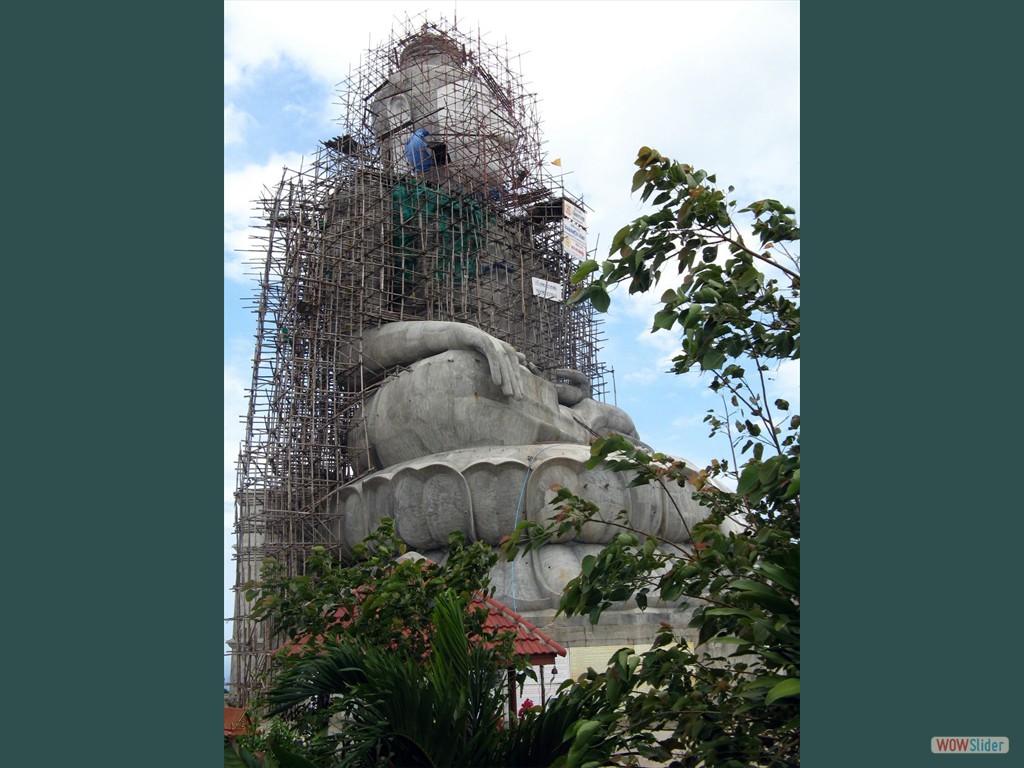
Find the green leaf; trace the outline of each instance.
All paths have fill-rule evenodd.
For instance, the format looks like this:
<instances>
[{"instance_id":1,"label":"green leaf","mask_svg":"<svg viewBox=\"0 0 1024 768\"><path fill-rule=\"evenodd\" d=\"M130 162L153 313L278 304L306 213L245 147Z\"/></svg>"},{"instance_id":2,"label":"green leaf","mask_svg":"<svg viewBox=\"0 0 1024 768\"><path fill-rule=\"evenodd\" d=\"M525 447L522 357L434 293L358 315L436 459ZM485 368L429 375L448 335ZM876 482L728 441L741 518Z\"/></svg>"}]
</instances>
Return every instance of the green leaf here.
<instances>
[{"instance_id":1,"label":"green leaf","mask_svg":"<svg viewBox=\"0 0 1024 768\"><path fill-rule=\"evenodd\" d=\"M693 201L688 199L680 208L677 217L677 225L680 229L684 227L693 210Z\"/></svg>"},{"instance_id":2,"label":"green leaf","mask_svg":"<svg viewBox=\"0 0 1024 768\"><path fill-rule=\"evenodd\" d=\"M788 599L779 594L776 590L766 585L746 579L737 579L730 583L730 588L743 597L743 599L748 600L771 611L784 615L793 614L796 610L795 605Z\"/></svg>"},{"instance_id":3,"label":"green leaf","mask_svg":"<svg viewBox=\"0 0 1024 768\"><path fill-rule=\"evenodd\" d=\"M790 480L783 498L785 500L792 499L800 493L800 469L796 469L793 473L792 479Z\"/></svg>"},{"instance_id":4,"label":"green leaf","mask_svg":"<svg viewBox=\"0 0 1024 768\"><path fill-rule=\"evenodd\" d=\"M695 327L698 324L702 314L702 307L698 304L694 303L689 306L686 316L682 323L685 330Z\"/></svg>"},{"instance_id":5,"label":"green leaf","mask_svg":"<svg viewBox=\"0 0 1024 768\"><path fill-rule=\"evenodd\" d=\"M613 253L619 249L626 241L629 234L632 228L632 225L627 224L617 231L613 238L610 252Z\"/></svg>"},{"instance_id":6,"label":"green leaf","mask_svg":"<svg viewBox=\"0 0 1024 768\"><path fill-rule=\"evenodd\" d=\"M672 326L677 318L677 314L675 310L669 309L665 309L656 313L653 324L652 332L656 331L659 329L669 330Z\"/></svg>"},{"instance_id":7,"label":"green leaf","mask_svg":"<svg viewBox=\"0 0 1024 768\"><path fill-rule=\"evenodd\" d=\"M746 269L740 276L736 278L736 282L739 287L745 291L754 289L763 279L763 275L755 268L751 266Z\"/></svg>"},{"instance_id":8,"label":"green leaf","mask_svg":"<svg viewBox=\"0 0 1024 768\"><path fill-rule=\"evenodd\" d=\"M588 296L593 307L599 312L606 312L610 305L610 297L604 288L596 284L590 286L591 289Z\"/></svg>"},{"instance_id":9,"label":"green leaf","mask_svg":"<svg viewBox=\"0 0 1024 768\"><path fill-rule=\"evenodd\" d=\"M780 464L783 459L783 456L776 456L763 463L759 471L759 480L761 484L767 486L774 482L778 474Z\"/></svg>"},{"instance_id":10,"label":"green leaf","mask_svg":"<svg viewBox=\"0 0 1024 768\"><path fill-rule=\"evenodd\" d=\"M800 678L787 678L773 687L768 693L765 698L765 704L768 705L781 698L798 695L800 691Z\"/></svg>"},{"instance_id":11,"label":"green leaf","mask_svg":"<svg viewBox=\"0 0 1024 768\"><path fill-rule=\"evenodd\" d=\"M751 619L755 618L753 614L746 610L735 608L711 608L704 611L704 615L709 616L715 616L736 615L745 617Z\"/></svg>"},{"instance_id":12,"label":"green leaf","mask_svg":"<svg viewBox=\"0 0 1024 768\"><path fill-rule=\"evenodd\" d=\"M229 741L225 738L224 763L225 768L247 768L247 764L239 754L235 750ZM244 753L244 747L240 750Z\"/></svg>"},{"instance_id":13,"label":"green leaf","mask_svg":"<svg viewBox=\"0 0 1024 768\"><path fill-rule=\"evenodd\" d=\"M759 482L760 467L758 463L752 461L743 471L737 486L736 493L741 496L743 496L749 493L758 486Z\"/></svg>"},{"instance_id":14,"label":"green leaf","mask_svg":"<svg viewBox=\"0 0 1024 768\"><path fill-rule=\"evenodd\" d=\"M758 570L770 579L778 584L785 589L792 591L796 591L799 584L799 579L781 567L773 563L762 562L758 564Z\"/></svg>"},{"instance_id":15,"label":"green leaf","mask_svg":"<svg viewBox=\"0 0 1024 768\"><path fill-rule=\"evenodd\" d=\"M584 576L590 577L597 559L594 555L588 555L583 558L581 566Z\"/></svg>"},{"instance_id":16,"label":"green leaf","mask_svg":"<svg viewBox=\"0 0 1024 768\"><path fill-rule=\"evenodd\" d=\"M731 588L742 591L751 592L777 597L778 593L770 587L759 582L748 579L734 579L729 585Z\"/></svg>"},{"instance_id":17,"label":"green leaf","mask_svg":"<svg viewBox=\"0 0 1024 768\"><path fill-rule=\"evenodd\" d=\"M279 762L281 768L317 768L317 765L304 757L290 750L285 745L274 745L271 749L274 756Z\"/></svg>"},{"instance_id":18,"label":"green leaf","mask_svg":"<svg viewBox=\"0 0 1024 768\"><path fill-rule=\"evenodd\" d=\"M700 360L702 370L716 370L722 367L726 360L726 354L717 350L709 350Z\"/></svg>"},{"instance_id":19,"label":"green leaf","mask_svg":"<svg viewBox=\"0 0 1024 768\"><path fill-rule=\"evenodd\" d=\"M647 170L640 168L633 176L631 192L636 192L639 188L643 186L647 178Z\"/></svg>"},{"instance_id":20,"label":"green leaf","mask_svg":"<svg viewBox=\"0 0 1024 768\"><path fill-rule=\"evenodd\" d=\"M571 284L577 284L599 268L598 262L594 260L585 260L580 265L571 278Z\"/></svg>"}]
</instances>

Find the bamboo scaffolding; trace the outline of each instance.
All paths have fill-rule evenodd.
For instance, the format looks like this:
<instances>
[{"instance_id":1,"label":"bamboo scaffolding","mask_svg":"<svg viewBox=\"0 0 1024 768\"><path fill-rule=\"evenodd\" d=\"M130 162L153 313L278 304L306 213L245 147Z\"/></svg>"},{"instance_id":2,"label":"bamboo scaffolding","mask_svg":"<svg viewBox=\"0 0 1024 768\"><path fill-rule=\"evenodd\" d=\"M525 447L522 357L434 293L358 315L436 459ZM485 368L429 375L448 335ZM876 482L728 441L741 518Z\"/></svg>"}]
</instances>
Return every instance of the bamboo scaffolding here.
<instances>
[{"instance_id":1,"label":"bamboo scaffolding","mask_svg":"<svg viewBox=\"0 0 1024 768\"><path fill-rule=\"evenodd\" d=\"M599 326L590 307L569 307L570 277L579 263L563 246L563 200L583 208L546 169L535 102L511 67L506 50L463 35L444 21L417 28L410 20L388 42L365 53L362 64L340 87L342 136L317 148L308 167L285 173L277 186L258 201L259 289L253 305L257 328L245 436L238 460L235 522L237 574L231 673L232 696L242 705L259 693L274 645L261 625L250 620L243 585L257 578L262 561L271 556L299 575L313 545L331 545L327 499L369 466L368 457L351 453L360 442L349 434L377 385L366 382L358 359L362 332L392 321L451 320L472 324L513 345L541 370L578 369L592 378L595 398L605 399L604 366L598 362ZM378 96L388 91L395 68L420 61L424 67L442 55L455 62L450 80L438 84L452 110L464 109L459 123L482 150L465 172L454 164L425 181L411 176L393 136L379 130ZM487 88L501 114L476 115L467 107L477 88ZM486 139L498 119L516 135L514 152ZM534 278L559 287L558 298L536 294Z\"/></svg>"}]
</instances>

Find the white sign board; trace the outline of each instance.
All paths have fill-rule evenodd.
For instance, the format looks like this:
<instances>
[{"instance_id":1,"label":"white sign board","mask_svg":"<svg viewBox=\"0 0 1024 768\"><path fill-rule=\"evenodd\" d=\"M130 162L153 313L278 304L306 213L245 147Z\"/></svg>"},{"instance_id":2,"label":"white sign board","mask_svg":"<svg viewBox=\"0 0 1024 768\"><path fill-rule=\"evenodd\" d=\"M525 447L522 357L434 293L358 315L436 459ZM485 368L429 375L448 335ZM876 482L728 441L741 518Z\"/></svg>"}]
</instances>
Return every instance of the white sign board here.
<instances>
[{"instance_id":1,"label":"white sign board","mask_svg":"<svg viewBox=\"0 0 1024 768\"><path fill-rule=\"evenodd\" d=\"M570 255L579 260L584 260L587 256L585 243L566 235L563 238L563 252Z\"/></svg>"},{"instance_id":2,"label":"white sign board","mask_svg":"<svg viewBox=\"0 0 1024 768\"><path fill-rule=\"evenodd\" d=\"M581 229L586 229L586 219L584 209L563 198L563 218L572 222Z\"/></svg>"},{"instance_id":3,"label":"white sign board","mask_svg":"<svg viewBox=\"0 0 1024 768\"><path fill-rule=\"evenodd\" d=\"M535 296L541 297L553 300L561 300L562 296L562 289L560 284L539 278L533 276L532 280L533 292Z\"/></svg>"},{"instance_id":4,"label":"white sign board","mask_svg":"<svg viewBox=\"0 0 1024 768\"><path fill-rule=\"evenodd\" d=\"M580 228L569 220L563 220L563 228L564 234L576 240L581 243L585 244L587 237L586 231Z\"/></svg>"},{"instance_id":5,"label":"white sign board","mask_svg":"<svg viewBox=\"0 0 1024 768\"><path fill-rule=\"evenodd\" d=\"M563 234L563 253L578 261L586 260L587 256L586 242L587 238L585 212L581 207L563 198L563 218L562 222Z\"/></svg>"}]
</instances>

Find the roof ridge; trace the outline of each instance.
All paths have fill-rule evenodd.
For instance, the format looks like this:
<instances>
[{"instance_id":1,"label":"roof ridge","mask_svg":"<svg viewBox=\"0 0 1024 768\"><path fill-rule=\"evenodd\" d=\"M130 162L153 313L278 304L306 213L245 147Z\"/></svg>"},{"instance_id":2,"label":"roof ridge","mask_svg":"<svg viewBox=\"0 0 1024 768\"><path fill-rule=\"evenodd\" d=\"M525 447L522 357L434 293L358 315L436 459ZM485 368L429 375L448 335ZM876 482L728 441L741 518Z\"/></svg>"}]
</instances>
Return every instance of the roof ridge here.
<instances>
[{"instance_id":1,"label":"roof ridge","mask_svg":"<svg viewBox=\"0 0 1024 768\"><path fill-rule=\"evenodd\" d=\"M567 649L530 621L514 610L492 596L479 591L475 594L482 596L483 600L491 605L499 611L509 617L518 624L522 625L528 631L538 636L540 640L553 648L557 654L563 656L567 655Z\"/></svg>"}]
</instances>

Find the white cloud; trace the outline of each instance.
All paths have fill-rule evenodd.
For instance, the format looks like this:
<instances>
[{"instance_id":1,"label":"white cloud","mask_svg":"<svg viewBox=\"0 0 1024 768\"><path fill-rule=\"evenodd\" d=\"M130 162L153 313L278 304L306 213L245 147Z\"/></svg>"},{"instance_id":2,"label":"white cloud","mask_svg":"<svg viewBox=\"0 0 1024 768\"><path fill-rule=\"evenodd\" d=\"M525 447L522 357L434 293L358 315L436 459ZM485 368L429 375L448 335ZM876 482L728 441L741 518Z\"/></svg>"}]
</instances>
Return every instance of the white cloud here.
<instances>
[{"instance_id":1,"label":"white cloud","mask_svg":"<svg viewBox=\"0 0 1024 768\"><path fill-rule=\"evenodd\" d=\"M797 412L799 408L800 396L800 359L783 361L777 369L768 375L771 382L772 399L780 397L789 401L792 412Z\"/></svg>"},{"instance_id":2,"label":"white cloud","mask_svg":"<svg viewBox=\"0 0 1024 768\"><path fill-rule=\"evenodd\" d=\"M799 392L800 384L800 359L784 361L779 368L776 375L778 384L784 391L795 392Z\"/></svg>"},{"instance_id":3,"label":"white cloud","mask_svg":"<svg viewBox=\"0 0 1024 768\"><path fill-rule=\"evenodd\" d=\"M704 425L704 420L707 414L705 409L704 411L693 413L678 417L671 420L671 424L673 428L695 427Z\"/></svg>"},{"instance_id":4,"label":"white cloud","mask_svg":"<svg viewBox=\"0 0 1024 768\"><path fill-rule=\"evenodd\" d=\"M302 155L295 153L275 154L261 164L249 164L237 170L225 171L224 180L224 224L225 276L234 281L249 284L252 279L247 261L261 258L262 246L253 227L258 224L258 201L261 196L273 197L272 187L281 180L283 168L299 169L303 161Z\"/></svg>"},{"instance_id":5,"label":"white cloud","mask_svg":"<svg viewBox=\"0 0 1024 768\"><path fill-rule=\"evenodd\" d=\"M680 353L681 341L678 333L672 330L661 330L652 333L648 327L642 332L636 336L636 341L641 345L650 349L658 355L656 364L660 370L665 371L673 366L672 359Z\"/></svg>"},{"instance_id":6,"label":"white cloud","mask_svg":"<svg viewBox=\"0 0 1024 768\"><path fill-rule=\"evenodd\" d=\"M625 372L622 378L624 382L635 384L650 384L659 380L664 374L664 369L651 367L632 370Z\"/></svg>"},{"instance_id":7,"label":"white cloud","mask_svg":"<svg viewBox=\"0 0 1024 768\"><path fill-rule=\"evenodd\" d=\"M227 104L224 109L224 145L235 144L243 142L246 129L252 122L252 117L243 110L239 109L233 104Z\"/></svg>"}]
</instances>

